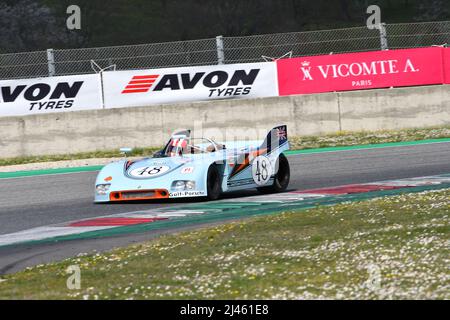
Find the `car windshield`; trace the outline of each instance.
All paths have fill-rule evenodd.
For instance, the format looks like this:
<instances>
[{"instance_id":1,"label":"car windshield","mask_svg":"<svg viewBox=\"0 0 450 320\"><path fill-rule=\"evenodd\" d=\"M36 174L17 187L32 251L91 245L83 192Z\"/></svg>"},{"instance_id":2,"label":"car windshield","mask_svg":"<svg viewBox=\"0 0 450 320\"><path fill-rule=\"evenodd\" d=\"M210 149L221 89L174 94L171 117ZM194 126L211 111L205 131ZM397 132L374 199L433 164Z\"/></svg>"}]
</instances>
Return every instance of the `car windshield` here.
<instances>
[{"instance_id":1,"label":"car windshield","mask_svg":"<svg viewBox=\"0 0 450 320\"><path fill-rule=\"evenodd\" d=\"M164 150L163 155L167 157L181 156L183 155L196 154L207 153L216 151L217 147L214 142L204 138L197 138L181 137L179 138L173 137L169 142Z\"/></svg>"}]
</instances>

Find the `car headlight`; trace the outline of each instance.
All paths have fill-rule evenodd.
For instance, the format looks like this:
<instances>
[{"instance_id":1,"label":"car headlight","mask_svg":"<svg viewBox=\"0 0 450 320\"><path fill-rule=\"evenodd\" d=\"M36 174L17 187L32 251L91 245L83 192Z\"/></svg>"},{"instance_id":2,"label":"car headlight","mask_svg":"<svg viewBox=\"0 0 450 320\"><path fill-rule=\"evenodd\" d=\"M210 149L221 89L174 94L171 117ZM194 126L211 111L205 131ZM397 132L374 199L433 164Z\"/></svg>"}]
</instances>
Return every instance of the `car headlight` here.
<instances>
[{"instance_id":1,"label":"car headlight","mask_svg":"<svg viewBox=\"0 0 450 320\"><path fill-rule=\"evenodd\" d=\"M178 191L184 190L185 188L185 181L174 181L172 184L172 189Z\"/></svg>"},{"instance_id":2,"label":"car headlight","mask_svg":"<svg viewBox=\"0 0 450 320\"><path fill-rule=\"evenodd\" d=\"M111 185L112 184L100 184L96 185L96 193L99 195L105 195L109 189Z\"/></svg>"},{"instance_id":3,"label":"car headlight","mask_svg":"<svg viewBox=\"0 0 450 320\"><path fill-rule=\"evenodd\" d=\"M195 181L186 181L186 183L185 187L187 190L191 190L195 189Z\"/></svg>"},{"instance_id":4,"label":"car headlight","mask_svg":"<svg viewBox=\"0 0 450 320\"><path fill-rule=\"evenodd\" d=\"M189 181L181 180L177 180L172 183L171 189L176 191L191 190L195 189L195 181Z\"/></svg>"}]
</instances>

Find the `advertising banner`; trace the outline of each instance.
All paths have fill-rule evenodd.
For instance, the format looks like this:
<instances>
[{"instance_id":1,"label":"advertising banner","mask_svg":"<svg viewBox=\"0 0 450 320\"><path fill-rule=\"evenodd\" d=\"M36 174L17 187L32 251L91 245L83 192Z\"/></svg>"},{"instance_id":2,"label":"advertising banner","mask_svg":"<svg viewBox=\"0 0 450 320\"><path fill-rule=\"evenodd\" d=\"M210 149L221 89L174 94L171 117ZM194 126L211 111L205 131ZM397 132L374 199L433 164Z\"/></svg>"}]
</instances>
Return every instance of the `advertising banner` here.
<instances>
[{"instance_id":1,"label":"advertising banner","mask_svg":"<svg viewBox=\"0 0 450 320\"><path fill-rule=\"evenodd\" d=\"M429 47L423 48L353 53L283 59L273 62L188 67L121 71L107 71L102 74L78 75L16 80L0 80L0 116L32 115L54 112L76 111L93 109L141 106L182 102L224 99L254 98L341 91L450 83L450 48Z\"/></svg>"},{"instance_id":2,"label":"advertising banner","mask_svg":"<svg viewBox=\"0 0 450 320\"><path fill-rule=\"evenodd\" d=\"M279 92L280 96L296 94L303 94L338 91L393 87L442 84L444 80L443 59L443 50L439 47L425 48L354 53L304 57L277 60L277 65Z\"/></svg>"},{"instance_id":3,"label":"advertising banner","mask_svg":"<svg viewBox=\"0 0 450 320\"><path fill-rule=\"evenodd\" d=\"M141 106L179 102L221 99L252 98L277 96L278 92L276 76L276 66L275 62L203 66L125 71L108 71L103 74L104 96L106 108Z\"/></svg>"},{"instance_id":4,"label":"advertising banner","mask_svg":"<svg viewBox=\"0 0 450 320\"><path fill-rule=\"evenodd\" d=\"M444 78L444 84L450 84L450 48L442 48L443 56L443 60Z\"/></svg>"},{"instance_id":5,"label":"advertising banner","mask_svg":"<svg viewBox=\"0 0 450 320\"><path fill-rule=\"evenodd\" d=\"M56 112L76 111L102 108L100 75L94 74L92 75L81 75L41 78L14 80L0 80L0 116L5 116L28 115Z\"/></svg>"}]
</instances>

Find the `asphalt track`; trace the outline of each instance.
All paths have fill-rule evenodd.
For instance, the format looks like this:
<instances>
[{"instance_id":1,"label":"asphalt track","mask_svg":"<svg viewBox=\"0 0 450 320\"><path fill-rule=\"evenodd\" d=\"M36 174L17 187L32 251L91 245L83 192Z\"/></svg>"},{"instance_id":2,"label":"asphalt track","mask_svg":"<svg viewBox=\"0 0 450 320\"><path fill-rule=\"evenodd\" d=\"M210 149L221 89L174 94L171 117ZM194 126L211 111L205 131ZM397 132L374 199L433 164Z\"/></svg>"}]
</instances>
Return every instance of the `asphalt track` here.
<instances>
[{"instance_id":1,"label":"asphalt track","mask_svg":"<svg viewBox=\"0 0 450 320\"><path fill-rule=\"evenodd\" d=\"M97 172L82 172L66 174L35 176L23 178L0 179L0 234L7 234L31 228L111 214L141 210L147 210L159 207L179 205L187 201L167 201L140 203L112 204L103 205L93 204L93 186ZM450 173L450 142L373 149L351 150L311 154L292 155L288 156L291 167L291 178L290 189L307 189L394 179L398 179ZM112 238L83 240L37 245L20 245L12 247L0 248L0 274L16 271L31 265L56 260L94 250L104 250L152 238L162 232L152 232L151 233L127 235ZM227 197L246 196L258 194L252 190L244 193L226 195ZM163 231L172 232L177 230Z\"/></svg>"}]
</instances>

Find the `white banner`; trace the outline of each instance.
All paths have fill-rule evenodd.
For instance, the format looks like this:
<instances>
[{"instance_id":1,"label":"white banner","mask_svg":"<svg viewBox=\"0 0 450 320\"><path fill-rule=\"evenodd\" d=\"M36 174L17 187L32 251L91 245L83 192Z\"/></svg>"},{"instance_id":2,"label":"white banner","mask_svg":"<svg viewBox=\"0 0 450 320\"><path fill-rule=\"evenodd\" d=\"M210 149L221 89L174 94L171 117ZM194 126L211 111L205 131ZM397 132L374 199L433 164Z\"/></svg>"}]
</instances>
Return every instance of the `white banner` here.
<instances>
[{"instance_id":1,"label":"white banner","mask_svg":"<svg viewBox=\"0 0 450 320\"><path fill-rule=\"evenodd\" d=\"M124 71L110 71L104 72L103 77L105 108L140 106L144 106L177 102L222 99L250 98L278 96L276 62L271 62L257 63L172 68Z\"/></svg>"},{"instance_id":2,"label":"white banner","mask_svg":"<svg viewBox=\"0 0 450 320\"><path fill-rule=\"evenodd\" d=\"M14 80L4 80L0 81L0 116L10 116L40 114L54 112L76 111L102 108L102 102L100 77L97 73L90 75L81 75L41 78Z\"/></svg>"}]
</instances>

